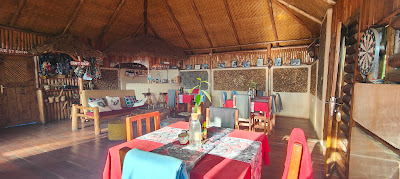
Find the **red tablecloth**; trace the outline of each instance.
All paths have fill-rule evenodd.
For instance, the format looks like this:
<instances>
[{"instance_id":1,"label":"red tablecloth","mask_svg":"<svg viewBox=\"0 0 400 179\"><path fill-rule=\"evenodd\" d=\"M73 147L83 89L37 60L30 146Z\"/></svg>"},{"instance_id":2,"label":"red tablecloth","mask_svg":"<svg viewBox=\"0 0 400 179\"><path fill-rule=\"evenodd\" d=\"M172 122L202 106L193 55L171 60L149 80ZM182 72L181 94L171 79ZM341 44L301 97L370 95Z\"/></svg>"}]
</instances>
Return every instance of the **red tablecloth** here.
<instances>
[{"instance_id":1,"label":"red tablecloth","mask_svg":"<svg viewBox=\"0 0 400 179\"><path fill-rule=\"evenodd\" d=\"M196 95L192 94L179 94L178 97L178 103L190 103L194 100L194 96ZM168 93L166 96L166 101L168 101Z\"/></svg>"},{"instance_id":2,"label":"red tablecloth","mask_svg":"<svg viewBox=\"0 0 400 179\"><path fill-rule=\"evenodd\" d=\"M269 113L268 102L269 98L265 97L261 98L260 96L260 98L256 98L252 99L251 103L251 110L252 112L257 111L262 111L266 113L267 115L267 117L269 117ZM226 100L225 105L225 107L232 108L233 108L233 100Z\"/></svg>"},{"instance_id":3,"label":"red tablecloth","mask_svg":"<svg viewBox=\"0 0 400 179\"><path fill-rule=\"evenodd\" d=\"M210 154L206 154L195 166L190 173L190 178L250 178L252 173L261 174L262 162L257 162L258 165L252 168L250 163L214 155ZM106 179L112 178L119 179L122 175L119 154L119 150L124 147L134 148L138 148L145 151L151 151L164 145L163 143L147 141L138 139L135 139L110 148L108 154L106 164L103 173L103 178ZM268 152L270 151L268 143L267 136L261 133L233 130L227 137L246 139L252 141L257 141L261 142L261 154L257 160L264 159L264 164L268 165L269 161ZM178 122L168 126L169 127L188 130L188 122Z\"/></svg>"}]
</instances>

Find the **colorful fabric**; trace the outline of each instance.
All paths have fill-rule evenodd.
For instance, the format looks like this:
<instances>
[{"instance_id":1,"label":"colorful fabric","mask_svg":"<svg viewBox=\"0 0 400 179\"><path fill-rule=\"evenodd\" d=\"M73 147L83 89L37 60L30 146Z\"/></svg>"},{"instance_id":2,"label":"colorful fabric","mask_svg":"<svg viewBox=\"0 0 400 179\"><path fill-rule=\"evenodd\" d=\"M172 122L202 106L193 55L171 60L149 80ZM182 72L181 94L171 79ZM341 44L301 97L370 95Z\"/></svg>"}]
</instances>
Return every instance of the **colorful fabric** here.
<instances>
[{"instance_id":1,"label":"colorful fabric","mask_svg":"<svg viewBox=\"0 0 400 179\"><path fill-rule=\"evenodd\" d=\"M88 98L88 102L90 102L88 103L96 101L101 100L105 102L106 102L106 98Z\"/></svg>"},{"instance_id":2,"label":"colorful fabric","mask_svg":"<svg viewBox=\"0 0 400 179\"><path fill-rule=\"evenodd\" d=\"M220 105L221 107L224 106L225 103L227 99L227 92L221 92L222 99L220 99Z\"/></svg>"},{"instance_id":3,"label":"colorful fabric","mask_svg":"<svg viewBox=\"0 0 400 179\"><path fill-rule=\"evenodd\" d=\"M112 109L113 110L120 110L122 109L121 104L120 97L114 97L106 96L107 102L108 107Z\"/></svg>"},{"instance_id":4,"label":"colorful fabric","mask_svg":"<svg viewBox=\"0 0 400 179\"><path fill-rule=\"evenodd\" d=\"M170 156L161 155L151 152L143 151L139 149L133 149L128 151L125 157L123 167L122 179L143 178L154 178L177 179L187 179L188 175L186 171L185 163L181 160Z\"/></svg>"},{"instance_id":5,"label":"colorful fabric","mask_svg":"<svg viewBox=\"0 0 400 179\"><path fill-rule=\"evenodd\" d=\"M165 144L171 143L178 140L178 136L182 131L181 129L169 127L165 127L163 128L158 130L141 136L136 139L138 139L150 141L157 142Z\"/></svg>"},{"instance_id":6,"label":"colorful fabric","mask_svg":"<svg viewBox=\"0 0 400 179\"><path fill-rule=\"evenodd\" d=\"M262 99L256 98L255 98L251 100L251 112L257 111L261 111L265 112L267 116L266 116L268 119L269 115L268 100L263 98ZM233 108L233 100L226 100L225 105L224 107L231 108Z\"/></svg>"},{"instance_id":7,"label":"colorful fabric","mask_svg":"<svg viewBox=\"0 0 400 179\"><path fill-rule=\"evenodd\" d=\"M127 108L128 107L133 107L136 101L136 96L124 96Z\"/></svg>"},{"instance_id":8,"label":"colorful fabric","mask_svg":"<svg viewBox=\"0 0 400 179\"><path fill-rule=\"evenodd\" d=\"M235 90L233 90L231 94L231 98L232 100L234 95L238 95L238 92Z\"/></svg>"},{"instance_id":9,"label":"colorful fabric","mask_svg":"<svg viewBox=\"0 0 400 179\"><path fill-rule=\"evenodd\" d=\"M112 109L108 107L104 101L102 100L98 100L96 101L90 102L88 103L89 107L97 107L99 108L99 112L103 112L112 111Z\"/></svg>"}]
</instances>

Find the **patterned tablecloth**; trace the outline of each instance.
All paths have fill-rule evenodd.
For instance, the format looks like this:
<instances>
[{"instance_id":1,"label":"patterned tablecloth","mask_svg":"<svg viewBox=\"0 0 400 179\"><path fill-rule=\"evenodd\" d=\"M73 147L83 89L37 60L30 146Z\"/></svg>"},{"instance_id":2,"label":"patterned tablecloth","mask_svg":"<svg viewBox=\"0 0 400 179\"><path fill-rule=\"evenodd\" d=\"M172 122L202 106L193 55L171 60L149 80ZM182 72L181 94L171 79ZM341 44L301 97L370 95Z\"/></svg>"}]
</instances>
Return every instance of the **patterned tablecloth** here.
<instances>
[{"instance_id":1,"label":"patterned tablecloth","mask_svg":"<svg viewBox=\"0 0 400 179\"><path fill-rule=\"evenodd\" d=\"M128 142L110 148L108 153L106 165L103 174L103 178L121 178L121 168L119 156L119 150L124 147L135 148L160 154L167 155L183 160L186 164L186 168L192 178L220 177L229 178L233 176L238 176L248 178L260 178L263 158L265 164L269 164L268 154L269 150L268 142L264 134L244 131L238 131L233 129L212 127L208 129L208 140L203 144L201 148L194 149L190 146L180 145L177 136L183 130L188 130L188 122L178 122L150 133L146 134ZM226 162L238 169L233 171L228 167L220 167L226 166Z\"/></svg>"}]
</instances>

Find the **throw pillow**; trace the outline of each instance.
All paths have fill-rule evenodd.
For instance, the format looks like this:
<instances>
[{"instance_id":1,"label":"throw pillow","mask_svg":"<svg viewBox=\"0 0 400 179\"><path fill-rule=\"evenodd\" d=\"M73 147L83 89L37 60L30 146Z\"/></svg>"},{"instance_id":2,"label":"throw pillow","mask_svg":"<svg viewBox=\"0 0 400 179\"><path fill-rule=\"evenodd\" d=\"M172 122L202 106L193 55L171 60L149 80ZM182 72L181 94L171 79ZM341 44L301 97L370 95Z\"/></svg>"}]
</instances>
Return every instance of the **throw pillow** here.
<instances>
[{"instance_id":1,"label":"throw pillow","mask_svg":"<svg viewBox=\"0 0 400 179\"><path fill-rule=\"evenodd\" d=\"M103 100L99 100L91 102L88 103L90 107L99 107L99 112L103 112L112 111L105 103Z\"/></svg>"},{"instance_id":2,"label":"throw pillow","mask_svg":"<svg viewBox=\"0 0 400 179\"><path fill-rule=\"evenodd\" d=\"M142 106L147 102L147 98L145 98L141 100L136 102L134 105L134 107L138 106Z\"/></svg>"},{"instance_id":3,"label":"throw pillow","mask_svg":"<svg viewBox=\"0 0 400 179\"><path fill-rule=\"evenodd\" d=\"M133 107L136 101L136 96L124 96L127 108L128 107Z\"/></svg>"},{"instance_id":4,"label":"throw pillow","mask_svg":"<svg viewBox=\"0 0 400 179\"><path fill-rule=\"evenodd\" d=\"M108 107L112 109L113 110L120 110L122 109L120 101L120 97L114 97L106 96L107 102Z\"/></svg>"},{"instance_id":5,"label":"throw pillow","mask_svg":"<svg viewBox=\"0 0 400 179\"><path fill-rule=\"evenodd\" d=\"M104 98L88 98L88 102L90 102L88 103L100 100L103 100L105 103L106 99Z\"/></svg>"}]
</instances>

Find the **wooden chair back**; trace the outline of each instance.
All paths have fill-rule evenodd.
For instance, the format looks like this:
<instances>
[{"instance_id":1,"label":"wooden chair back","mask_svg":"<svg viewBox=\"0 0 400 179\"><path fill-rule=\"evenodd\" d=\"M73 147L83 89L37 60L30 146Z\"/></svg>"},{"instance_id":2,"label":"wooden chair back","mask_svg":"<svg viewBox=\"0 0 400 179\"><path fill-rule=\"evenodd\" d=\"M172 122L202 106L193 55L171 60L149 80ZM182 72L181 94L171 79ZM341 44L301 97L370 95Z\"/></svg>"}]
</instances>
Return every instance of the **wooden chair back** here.
<instances>
[{"instance_id":1,"label":"wooden chair back","mask_svg":"<svg viewBox=\"0 0 400 179\"><path fill-rule=\"evenodd\" d=\"M300 167L302 156L303 147L302 144L295 142L293 145L292 153L291 155L290 162L287 179L298 179L300 168Z\"/></svg>"},{"instance_id":2,"label":"wooden chair back","mask_svg":"<svg viewBox=\"0 0 400 179\"><path fill-rule=\"evenodd\" d=\"M236 108L235 115L235 129L239 129L239 122L238 120L239 112ZM209 120L210 113L210 109L208 107L206 110L206 125L209 126L209 122L210 118Z\"/></svg>"},{"instance_id":3,"label":"wooden chair back","mask_svg":"<svg viewBox=\"0 0 400 179\"><path fill-rule=\"evenodd\" d=\"M223 100L223 94L221 91L220 96L220 107L224 107L225 105L225 104Z\"/></svg>"},{"instance_id":4,"label":"wooden chair back","mask_svg":"<svg viewBox=\"0 0 400 179\"><path fill-rule=\"evenodd\" d=\"M252 97L248 96L249 104L248 102L249 106L249 116L251 116L251 98ZM237 108L236 103L236 95L234 95L233 98L233 108Z\"/></svg>"},{"instance_id":5,"label":"wooden chair back","mask_svg":"<svg viewBox=\"0 0 400 179\"><path fill-rule=\"evenodd\" d=\"M133 122L137 122L137 135L139 138L142 134L142 119L146 119L146 133L150 133L151 131L150 122L150 118L153 117L154 119L154 125L155 129L153 130L157 130L160 129L160 115L158 111L154 112L152 112L144 114L128 117L126 119L126 125L127 137L127 141L129 141L133 139L133 131L132 124Z\"/></svg>"},{"instance_id":6,"label":"wooden chair back","mask_svg":"<svg viewBox=\"0 0 400 179\"><path fill-rule=\"evenodd\" d=\"M248 127L248 130L252 132L253 122L251 115L251 98L252 97L248 96L249 103L247 104L249 104L248 108L249 106L248 112L249 110L249 119L241 119L239 120L238 118L238 129L240 129L240 126L244 126ZM236 103L236 95L234 95L233 98L233 108L237 108Z\"/></svg>"}]
</instances>

